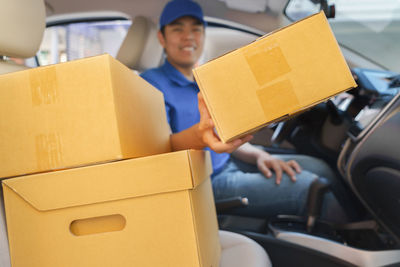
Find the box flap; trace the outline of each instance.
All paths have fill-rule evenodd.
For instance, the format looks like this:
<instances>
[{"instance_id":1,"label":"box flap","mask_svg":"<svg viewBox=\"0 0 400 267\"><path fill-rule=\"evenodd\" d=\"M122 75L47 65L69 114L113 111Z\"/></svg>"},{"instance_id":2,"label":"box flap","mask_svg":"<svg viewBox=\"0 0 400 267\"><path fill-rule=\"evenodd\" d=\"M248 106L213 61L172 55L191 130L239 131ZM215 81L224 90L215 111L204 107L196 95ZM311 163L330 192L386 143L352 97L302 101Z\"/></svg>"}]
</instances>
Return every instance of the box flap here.
<instances>
[{"instance_id":1,"label":"box flap","mask_svg":"<svg viewBox=\"0 0 400 267\"><path fill-rule=\"evenodd\" d=\"M193 187L197 187L200 184L206 179L209 178L212 172L212 165L209 151L192 150L188 150L189 161L190 163L192 173Z\"/></svg>"},{"instance_id":2,"label":"box flap","mask_svg":"<svg viewBox=\"0 0 400 267\"><path fill-rule=\"evenodd\" d=\"M202 177L196 173L200 172L197 163L193 163L192 158L206 158L204 151L188 151L187 150L141 158L120 161L104 164L47 173L31 175L12 179L3 180L3 185L8 187L38 210L43 211L83 205L129 198L148 195L189 189L194 187L192 179L192 168L195 177ZM195 178L196 183L200 182Z\"/></svg>"}]
</instances>

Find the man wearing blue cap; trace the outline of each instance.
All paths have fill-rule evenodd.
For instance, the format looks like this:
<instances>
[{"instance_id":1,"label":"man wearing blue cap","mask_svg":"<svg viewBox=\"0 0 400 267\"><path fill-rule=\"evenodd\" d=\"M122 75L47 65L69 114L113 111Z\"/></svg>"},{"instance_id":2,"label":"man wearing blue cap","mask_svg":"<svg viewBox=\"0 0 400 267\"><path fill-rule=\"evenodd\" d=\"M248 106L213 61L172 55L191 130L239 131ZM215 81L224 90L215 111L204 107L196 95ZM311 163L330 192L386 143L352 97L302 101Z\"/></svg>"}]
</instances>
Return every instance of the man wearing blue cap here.
<instances>
[{"instance_id":1,"label":"man wearing blue cap","mask_svg":"<svg viewBox=\"0 0 400 267\"><path fill-rule=\"evenodd\" d=\"M287 162L282 160L285 156L278 158L247 143L253 136L248 136L225 144L221 142L214 130L214 125L203 100L193 76L192 71L203 51L206 24L201 7L196 3L190 0L172 0L164 7L160 19L158 38L166 54L166 62L160 67L143 72L142 77L161 91L164 95L168 121L172 130L171 141L173 150L192 149L209 149L211 154L213 167L212 181L214 194L216 199L222 199L237 196L246 196L249 200L250 205L245 209L239 209L235 212L252 216L265 217L281 214L303 214L307 192L310 184L316 175L306 170L302 170L297 162L289 158ZM334 175L326 164L319 160L311 157L295 155L295 159L305 166L312 166L315 172L325 177L334 179ZM328 195L327 200L331 210L337 210L338 204L333 195ZM276 179L265 179L274 177Z\"/></svg>"}]
</instances>

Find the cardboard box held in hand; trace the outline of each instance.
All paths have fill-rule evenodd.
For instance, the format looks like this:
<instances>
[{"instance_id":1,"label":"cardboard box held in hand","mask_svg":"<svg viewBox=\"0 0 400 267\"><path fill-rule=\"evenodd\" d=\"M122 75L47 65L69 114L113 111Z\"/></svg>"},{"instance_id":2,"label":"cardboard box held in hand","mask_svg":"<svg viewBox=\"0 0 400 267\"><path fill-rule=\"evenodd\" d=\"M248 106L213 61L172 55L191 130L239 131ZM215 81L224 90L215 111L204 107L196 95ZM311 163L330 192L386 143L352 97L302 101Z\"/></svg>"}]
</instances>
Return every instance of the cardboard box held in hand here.
<instances>
[{"instance_id":1,"label":"cardboard box held in hand","mask_svg":"<svg viewBox=\"0 0 400 267\"><path fill-rule=\"evenodd\" d=\"M48 267L63 266L85 267L90 266L106 267L147 266L179 266L202 267L219 266L220 250L217 222L210 178L212 168L208 152L189 150L90 166L60 171L37 174L3 180L5 207L12 266Z\"/></svg>"},{"instance_id":2,"label":"cardboard box held in hand","mask_svg":"<svg viewBox=\"0 0 400 267\"><path fill-rule=\"evenodd\" d=\"M342 54L323 12L321 12L260 38L248 45L213 60L193 70L194 75L212 118L221 141L227 142L255 131L273 122L283 120L292 115L328 99L333 96L356 86L355 82Z\"/></svg>"},{"instance_id":3,"label":"cardboard box held in hand","mask_svg":"<svg viewBox=\"0 0 400 267\"><path fill-rule=\"evenodd\" d=\"M160 92L125 66L107 54L68 62L0 75L0 178L86 165L96 163L170 152L169 127L166 119L163 96Z\"/></svg>"}]
</instances>

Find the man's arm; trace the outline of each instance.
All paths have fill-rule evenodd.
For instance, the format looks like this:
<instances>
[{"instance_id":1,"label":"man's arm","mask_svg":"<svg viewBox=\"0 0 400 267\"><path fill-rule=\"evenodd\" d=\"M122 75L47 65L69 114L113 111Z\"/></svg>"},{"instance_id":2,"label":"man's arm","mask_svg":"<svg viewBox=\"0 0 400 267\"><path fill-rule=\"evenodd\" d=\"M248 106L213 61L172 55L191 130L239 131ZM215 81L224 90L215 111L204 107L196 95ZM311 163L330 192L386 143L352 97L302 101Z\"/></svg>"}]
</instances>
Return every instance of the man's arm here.
<instances>
[{"instance_id":1,"label":"man's arm","mask_svg":"<svg viewBox=\"0 0 400 267\"><path fill-rule=\"evenodd\" d=\"M248 163L256 164L260 171L268 178L272 176L271 169L276 173L276 183L279 184L282 178L282 172L284 171L291 177L292 181L296 181L295 172L300 173L301 169L297 162L293 160L285 162L274 157L268 153L253 146L247 142L253 139L251 135L226 143L223 143L219 138L214 131L214 124L208 111L201 93L198 93L198 107L200 114L200 122L185 130L171 135L171 144L174 151L186 149L202 149L208 146L214 151L218 153L226 152L231 153L238 158Z\"/></svg>"},{"instance_id":2,"label":"man's arm","mask_svg":"<svg viewBox=\"0 0 400 267\"><path fill-rule=\"evenodd\" d=\"M223 143L219 138L214 131L214 124L208 111L203 98L199 92L198 97L198 106L200 114L200 122L187 129L180 132L171 135L171 144L174 151L186 149L202 149L207 146L211 148L214 152L220 153L225 152L230 153L237 149L238 147L252 139L252 136L247 136L227 143Z\"/></svg>"},{"instance_id":3,"label":"man's arm","mask_svg":"<svg viewBox=\"0 0 400 267\"><path fill-rule=\"evenodd\" d=\"M272 175L271 169L275 172L276 176L276 183L280 184L282 177L282 173L285 172L288 174L293 182L296 181L295 173L301 173L301 168L297 162L293 160L286 162L283 161L274 157L265 151L261 150L247 142L235 150L232 154L237 158L243 161L248 163L257 165L258 169L269 179Z\"/></svg>"}]
</instances>

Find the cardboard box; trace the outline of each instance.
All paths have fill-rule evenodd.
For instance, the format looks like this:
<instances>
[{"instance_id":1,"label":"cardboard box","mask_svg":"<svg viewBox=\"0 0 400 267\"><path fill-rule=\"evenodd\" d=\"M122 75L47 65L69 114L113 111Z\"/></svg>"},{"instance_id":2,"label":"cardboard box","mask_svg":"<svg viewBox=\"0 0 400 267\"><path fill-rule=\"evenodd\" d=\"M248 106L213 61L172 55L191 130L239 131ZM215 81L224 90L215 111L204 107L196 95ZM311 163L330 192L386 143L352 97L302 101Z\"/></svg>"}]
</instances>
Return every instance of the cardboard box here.
<instances>
[{"instance_id":1,"label":"cardboard box","mask_svg":"<svg viewBox=\"0 0 400 267\"><path fill-rule=\"evenodd\" d=\"M169 140L170 131L166 118L162 94L139 76L109 55L103 55L94 57L12 73L0 76L0 178L59 169L106 161L152 155L171 151Z\"/></svg>"},{"instance_id":2,"label":"cardboard box","mask_svg":"<svg viewBox=\"0 0 400 267\"><path fill-rule=\"evenodd\" d=\"M323 12L321 12L260 38L248 45L222 56L194 69L194 75L216 127L218 134L222 141L227 142L261 128L273 122L281 120L328 99L333 96L356 86L355 82L342 54Z\"/></svg>"},{"instance_id":3,"label":"cardboard box","mask_svg":"<svg viewBox=\"0 0 400 267\"><path fill-rule=\"evenodd\" d=\"M55 267L69 266L124 267L131 266L150 267L164 266L219 267L220 248L217 222L212 191L209 176L212 170L209 154L203 151L189 150L72 169L32 175L3 180L5 206L11 258L13 267Z\"/></svg>"}]
</instances>

